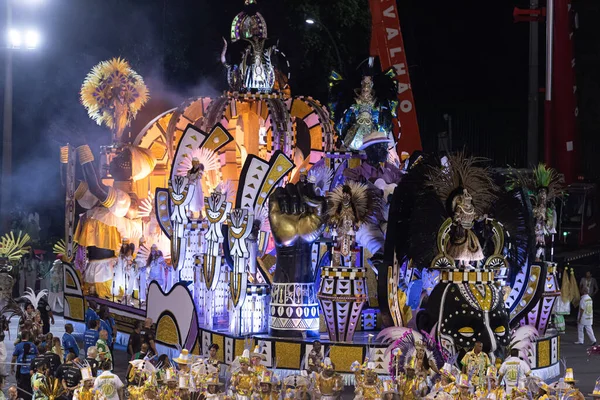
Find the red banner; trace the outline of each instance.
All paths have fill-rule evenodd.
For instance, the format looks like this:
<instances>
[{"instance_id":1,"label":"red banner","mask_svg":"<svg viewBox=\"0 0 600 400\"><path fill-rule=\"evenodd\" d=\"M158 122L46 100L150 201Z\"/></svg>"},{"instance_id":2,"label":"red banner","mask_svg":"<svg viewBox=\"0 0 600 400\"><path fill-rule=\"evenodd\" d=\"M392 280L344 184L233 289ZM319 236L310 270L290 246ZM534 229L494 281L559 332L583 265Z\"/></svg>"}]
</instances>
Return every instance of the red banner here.
<instances>
[{"instance_id":1,"label":"red banner","mask_svg":"<svg viewBox=\"0 0 600 400\"><path fill-rule=\"evenodd\" d=\"M398 116L400 127L394 126L394 132L396 139L401 132L397 147L398 153L405 151L409 153L422 149L421 141L413 95L409 74L403 39L398 16L396 0L370 0L370 4L372 19L371 56L378 56L383 70L393 66L396 70L398 83Z\"/></svg>"},{"instance_id":2,"label":"red banner","mask_svg":"<svg viewBox=\"0 0 600 400\"><path fill-rule=\"evenodd\" d=\"M546 162L564 174L567 183L574 182L580 169L578 153L580 147L579 138L577 134L577 116L578 112L576 98L575 66L573 38L574 12L571 8L571 0L554 0L554 53L552 61L552 95L550 104L546 104L546 117L545 154Z\"/></svg>"}]
</instances>

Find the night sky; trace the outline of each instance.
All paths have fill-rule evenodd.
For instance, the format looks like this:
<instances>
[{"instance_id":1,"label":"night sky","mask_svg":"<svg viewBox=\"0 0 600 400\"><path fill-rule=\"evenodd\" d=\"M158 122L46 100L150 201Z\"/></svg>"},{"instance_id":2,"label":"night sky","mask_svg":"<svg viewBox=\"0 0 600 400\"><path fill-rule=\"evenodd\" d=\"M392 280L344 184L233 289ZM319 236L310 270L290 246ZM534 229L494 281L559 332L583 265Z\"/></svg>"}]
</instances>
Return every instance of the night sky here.
<instances>
[{"instance_id":1,"label":"night sky","mask_svg":"<svg viewBox=\"0 0 600 400\"><path fill-rule=\"evenodd\" d=\"M139 114L136 126L142 127L158 112L177 105L191 96L214 96L226 89L225 73L219 62L223 36L227 37L231 20L243 7L243 0L37 0L42 4L33 9L18 7L16 19L37 25L43 33L44 40L39 50L15 54L14 115L14 197L22 207L40 212L52 231L60 232L64 196L59 173L59 146L75 136L84 136L94 147L109 141L109 132L90 121L78 98L79 89L88 71L98 62L117 56L125 57L145 79L153 99L146 111ZM437 150L437 134L446 129L442 117L445 112L453 116L454 149L463 149L492 158L497 165L523 165L525 161L527 122L528 23L514 23L512 13L515 3L508 1L441 1L403 0L398 3L401 22L425 150ZM269 35L289 58L292 65L292 94L313 96L327 103L327 74L336 63L327 33L315 26L302 23L307 16L317 17L326 24L337 42L347 69L352 69L368 55L370 18L367 0L259 0L259 5L268 23ZM582 42L594 36L597 22L588 21ZM592 1L582 0L577 4L599 14ZM590 71L598 65L589 55L586 61ZM595 106L594 100L586 100L589 107ZM585 76L594 83L598 77Z\"/></svg>"}]
</instances>

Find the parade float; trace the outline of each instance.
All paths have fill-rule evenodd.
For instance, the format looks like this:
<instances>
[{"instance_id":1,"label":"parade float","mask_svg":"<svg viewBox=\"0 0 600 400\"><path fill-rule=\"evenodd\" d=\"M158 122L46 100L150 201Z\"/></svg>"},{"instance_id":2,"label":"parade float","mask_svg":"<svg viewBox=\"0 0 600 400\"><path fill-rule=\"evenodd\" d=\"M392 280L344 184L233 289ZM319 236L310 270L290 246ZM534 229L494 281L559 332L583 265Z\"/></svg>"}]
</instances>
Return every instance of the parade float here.
<instances>
[{"instance_id":1,"label":"parade float","mask_svg":"<svg viewBox=\"0 0 600 400\"><path fill-rule=\"evenodd\" d=\"M545 378L558 374L559 338L546 330L556 293L555 265L543 261L539 249L546 231L540 229L543 208L550 209L552 200L544 186L525 187L525 180L516 178L509 186L480 160L460 153L441 160L420 152L399 155L393 150L397 84L393 68L381 72L370 59L359 88L327 109L311 97L293 97L288 82L288 66L283 53L268 41L266 21L251 1L235 18L221 56L230 89L218 98L196 97L155 117L136 135L127 129L150 95L142 79L124 59L114 59L96 65L80 90L82 102L92 119L111 130L112 144L95 153L84 142L67 145L60 150L66 185L66 234L60 262L64 267L65 317L82 329L87 299L108 307L117 321L119 342L124 343L135 322L150 317L155 324L158 351L176 356L182 347L194 355L206 355L211 344L218 344L217 360L228 366L253 346L265 366L285 375L328 361L350 383L360 374L388 374L397 357L399 343L434 357L437 369L463 355L479 340L492 359L506 357L513 330L524 324L538 328L534 348L526 355L535 371ZM244 45L240 60L229 60L227 47Z\"/></svg>"}]
</instances>

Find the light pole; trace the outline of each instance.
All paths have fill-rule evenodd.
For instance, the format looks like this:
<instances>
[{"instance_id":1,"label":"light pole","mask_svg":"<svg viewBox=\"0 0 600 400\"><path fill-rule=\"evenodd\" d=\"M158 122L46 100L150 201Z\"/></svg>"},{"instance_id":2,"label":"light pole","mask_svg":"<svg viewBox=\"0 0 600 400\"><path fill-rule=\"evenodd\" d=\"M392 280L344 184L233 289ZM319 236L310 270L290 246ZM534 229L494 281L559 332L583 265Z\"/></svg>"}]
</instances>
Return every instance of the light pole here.
<instances>
[{"instance_id":1,"label":"light pole","mask_svg":"<svg viewBox=\"0 0 600 400\"><path fill-rule=\"evenodd\" d=\"M339 72L341 73L343 72L342 68L343 66L341 58L337 44L331 33L325 25L321 23L318 19L312 18L307 18L305 21L306 24L311 25L317 24L318 25L326 32L329 37L335 51L337 59Z\"/></svg>"},{"instance_id":2,"label":"light pole","mask_svg":"<svg viewBox=\"0 0 600 400\"><path fill-rule=\"evenodd\" d=\"M2 166L1 182L0 215L3 228L8 229L12 194L12 150L13 86L13 51L20 49L35 49L39 44L40 40L40 36L38 32L34 30L19 30L12 27L12 0L6 0L6 20L7 38L8 42L5 48L5 69L3 127Z\"/></svg>"}]
</instances>

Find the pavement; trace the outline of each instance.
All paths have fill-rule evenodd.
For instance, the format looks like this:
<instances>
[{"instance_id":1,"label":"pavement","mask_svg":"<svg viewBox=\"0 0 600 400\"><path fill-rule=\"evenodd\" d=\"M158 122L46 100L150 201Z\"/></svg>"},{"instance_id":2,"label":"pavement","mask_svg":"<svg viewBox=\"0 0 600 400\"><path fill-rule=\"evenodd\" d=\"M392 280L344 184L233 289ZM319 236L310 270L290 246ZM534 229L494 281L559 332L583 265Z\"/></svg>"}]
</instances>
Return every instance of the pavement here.
<instances>
[{"instance_id":1,"label":"pavement","mask_svg":"<svg viewBox=\"0 0 600 400\"><path fill-rule=\"evenodd\" d=\"M577 385L586 398L593 391L596 381L600 376L600 356L596 356L588 357L587 352L589 341L586 337L586 345L575 345L574 343L577 339L577 331L574 319L567 319L567 332L560 337L561 349L561 358L565 361L567 366L574 369L575 379L579 381ZM128 365L128 359L125 347L117 345L114 352L114 371L125 383L125 378ZM5 341L7 352L7 363L9 363L11 358L14 347L14 341L17 336L17 320L11 322L10 337L8 334ZM64 321L62 316L55 316L55 324L51 328L51 332L56 336L62 337L64 333ZM13 375L8 377L4 389L6 389L11 385L15 384L15 377ZM600 341L600 329L596 328L595 333ZM564 374L564 368L561 366L561 374ZM6 371L11 370L6 364ZM344 398L346 398L345 394L350 391L344 391ZM80 341L80 348L83 347Z\"/></svg>"}]
</instances>

